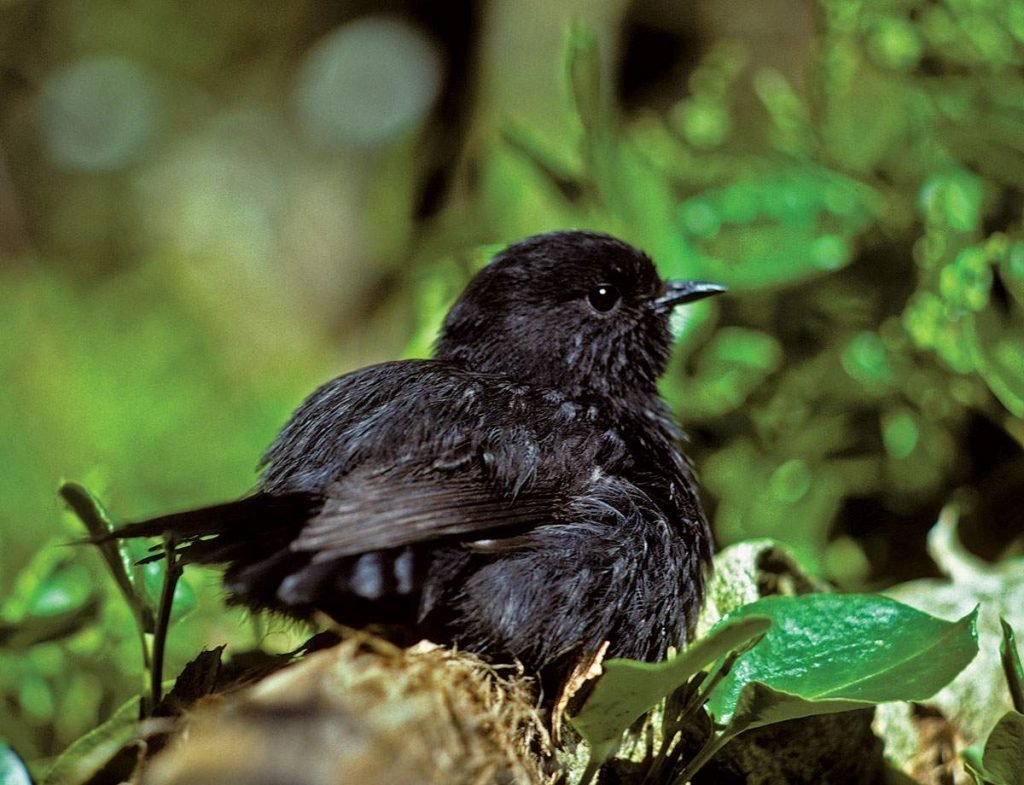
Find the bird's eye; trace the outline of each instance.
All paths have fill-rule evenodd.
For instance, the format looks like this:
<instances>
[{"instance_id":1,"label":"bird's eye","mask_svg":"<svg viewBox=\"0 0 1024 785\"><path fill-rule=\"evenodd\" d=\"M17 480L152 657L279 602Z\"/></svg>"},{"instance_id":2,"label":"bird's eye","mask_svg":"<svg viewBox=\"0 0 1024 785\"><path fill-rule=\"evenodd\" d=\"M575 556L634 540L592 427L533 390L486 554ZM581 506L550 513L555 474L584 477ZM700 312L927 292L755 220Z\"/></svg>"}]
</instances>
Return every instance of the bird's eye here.
<instances>
[{"instance_id":1,"label":"bird's eye","mask_svg":"<svg viewBox=\"0 0 1024 785\"><path fill-rule=\"evenodd\" d=\"M621 295L617 287L611 284L599 284L590 291L587 296L588 301L595 310L601 312L607 312L613 309L620 301Z\"/></svg>"}]
</instances>

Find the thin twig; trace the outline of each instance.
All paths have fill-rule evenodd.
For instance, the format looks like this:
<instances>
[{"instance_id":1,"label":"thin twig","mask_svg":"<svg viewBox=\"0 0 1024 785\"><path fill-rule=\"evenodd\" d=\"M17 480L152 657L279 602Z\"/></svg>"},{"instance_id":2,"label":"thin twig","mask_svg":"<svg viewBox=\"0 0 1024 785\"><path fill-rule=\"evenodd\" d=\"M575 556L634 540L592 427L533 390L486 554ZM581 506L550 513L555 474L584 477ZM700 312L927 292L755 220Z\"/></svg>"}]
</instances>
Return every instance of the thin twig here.
<instances>
[{"instance_id":1,"label":"thin twig","mask_svg":"<svg viewBox=\"0 0 1024 785\"><path fill-rule=\"evenodd\" d=\"M591 756L579 782L579 785L589 785L593 782L603 763L597 761Z\"/></svg>"},{"instance_id":2,"label":"thin twig","mask_svg":"<svg viewBox=\"0 0 1024 785\"><path fill-rule=\"evenodd\" d=\"M717 735L712 734L696 756L690 760L685 768L675 781L675 785L684 785L689 782L698 771L732 740L734 734L721 733Z\"/></svg>"},{"instance_id":3,"label":"thin twig","mask_svg":"<svg viewBox=\"0 0 1024 785\"><path fill-rule=\"evenodd\" d=\"M688 714L707 702L712 692L723 679L729 674L737 659L750 648L745 646L744 648L732 651L724 658L720 666L702 681L699 689L695 691L684 712Z\"/></svg>"},{"instance_id":4,"label":"thin twig","mask_svg":"<svg viewBox=\"0 0 1024 785\"><path fill-rule=\"evenodd\" d=\"M166 569L162 589L158 616L154 636L153 658L151 672L151 697L153 710L159 704L162 696L163 669L167 635L169 627L176 585L182 573L182 566L178 560L176 536L171 533L166 533L165 541Z\"/></svg>"}]
</instances>

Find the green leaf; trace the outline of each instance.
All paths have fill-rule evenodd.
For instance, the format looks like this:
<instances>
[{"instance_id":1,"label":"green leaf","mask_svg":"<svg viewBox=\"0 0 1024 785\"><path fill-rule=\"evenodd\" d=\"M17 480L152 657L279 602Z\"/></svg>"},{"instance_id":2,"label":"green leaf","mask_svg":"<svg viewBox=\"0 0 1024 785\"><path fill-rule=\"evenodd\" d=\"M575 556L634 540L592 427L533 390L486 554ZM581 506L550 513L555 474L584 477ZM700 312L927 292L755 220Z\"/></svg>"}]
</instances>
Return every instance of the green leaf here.
<instances>
[{"instance_id":1,"label":"green leaf","mask_svg":"<svg viewBox=\"0 0 1024 785\"><path fill-rule=\"evenodd\" d=\"M991 391L1014 416L1024 418L1024 349L1021 345L1022 328L1019 320L1005 323L993 308L975 313L965 324L967 343L974 364Z\"/></svg>"},{"instance_id":2,"label":"green leaf","mask_svg":"<svg viewBox=\"0 0 1024 785\"><path fill-rule=\"evenodd\" d=\"M82 565L66 562L44 577L33 589L27 603L26 616L51 617L64 616L89 603L93 598L92 582L88 571Z\"/></svg>"},{"instance_id":3,"label":"green leaf","mask_svg":"<svg viewBox=\"0 0 1024 785\"><path fill-rule=\"evenodd\" d=\"M828 713L868 703L927 699L959 673L977 655L976 610L957 622L945 622L890 599L874 595L813 594L795 597L772 596L734 611L727 619L767 615L774 624L757 646L740 656L729 674L713 692L707 708L720 724L733 721L747 685L758 681L772 691L819 704L817 713ZM770 716L782 716L793 710L789 702L772 699ZM762 690L747 696L747 712L767 700Z\"/></svg>"},{"instance_id":4,"label":"green leaf","mask_svg":"<svg viewBox=\"0 0 1024 785\"><path fill-rule=\"evenodd\" d=\"M113 757L136 737L140 708L140 698L133 698L124 704L104 723L72 743L56 760L44 779L42 785L76 785L87 782L109 762Z\"/></svg>"},{"instance_id":5,"label":"green leaf","mask_svg":"<svg viewBox=\"0 0 1024 785\"><path fill-rule=\"evenodd\" d=\"M27 617L17 622L0 621L0 647L11 649L23 649L45 642L67 637L77 632L97 618L100 608L100 601L94 597L84 604L69 608L59 613Z\"/></svg>"},{"instance_id":6,"label":"green leaf","mask_svg":"<svg viewBox=\"0 0 1024 785\"><path fill-rule=\"evenodd\" d=\"M582 125L588 132L603 124L605 119L604 103L601 82L600 56L596 35L591 27L578 22L570 27L567 43L567 68L570 86L577 114Z\"/></svg>"},{"instance_id":7,"label":"green leaf","mask_svg":"<svg viewBox=\"0 0 1024 785\"><path fill-rule=\"evenodd\" d=\"M998 722L988 737L980 762L976 747L964 751L963 756L965 766L978 782L990 783L992 785L1024 785L1024 714L1016 711L1008 711Z\"/></svg>"},{"instance_id":8,"label":"green leaf","mask_svg":"<svg viewBox=\"0 0 1024 785\"><path fill-rule=\"evenodd\" d=\"M0 785L32 785L32 780L25 765L21 759L8 744L0 741Z\"/></svg>"},{"instance_id":9,"label":"green leaf","mask_svg":"<svg viewBox=\"0 0 1024 785\"><path fill-rule=\"evenodd\" d=\"M1024 713L1024 671L1015 639L1014 631L1008 622L1001 616L1000 621L1003 637L1000 647L1000 653L1004 671L1006 677L1014 708L1018 712Z\"/></svg>"},{"instance_id":10,"label":"green leaf","mask_svg":"<svg viewBox=\"0 0 1024 785\"><path fill-rule=\"evenodd\" d=\"M995 785L1024 785L1024 714L1016 711L1009 711L1001 718L989 736L985 746L983 761L987 775Z\"/></svg>"},{"instance_id":11,"label":"green leaf","mask_svg":"<svg viewBox=\"0 0 1024 785\"><path fill-rule=\"evenodd\" d=\"M72 552L58 542L50 542L18 573L13 590L0 609L0 646L12 648L25 648L39 643L69 636L96 618L100 605L95 585L85 567L74 560Z\"/></svg>"},{"instance_id":12,"label":"green leaf","mask_svg":"<svg viewBox=\"0 0 1024 785\"><path fill-rule=\"evenodd\" d=\"M137 590L131 570L132 560L125 550L126 546L122 540L114 541L107 540L100 543L98 547L111 573L124 597L143 626L147 626L149 611ZM58 494L80 520L92 538L101 538L113 529L114 525L108 513L99 500L81 485L69 482L62 485Z\"/></svg>"},{"instance_id":13,"label":"green leaf","mask_svg":"<svg viewBox=\"0 0 1024 785\"><path fill-rule=\"evenodd\" d=\"M604 662L604 672L579 714L571 719L572 724L589 745L592 762L602 763L613 753L624 731L649 709L708 666L765 632L772 623L767 618L751 615L742 618L727 620L710 631L707 636L697 641L676 657L659 663L647 663L622 659Z\"/></svg>"},{"instance_id":14,"label":"green leaf","mask_svg":"<svg viewBox=\"0 0 1024 785\"><path fill-rule=\"evenodd\" d=\"M504 143L528 160L538 172L542 173L564 198L571 202L579 198L583 192L579 182L581 163L577 161L567 161L560 157L553 145L545 142L531 129L508 121L501 127L501 137Z\"/></svg>"},{"instance_id":15,"label":"green leaf","mask_svg":"<svg viewBox=\"0 0 1024 785\"><path fill-rule=\"evenodd\" d=\"M821 132L831 155L845 168L858 173L867 173L897 148L905 135L912 116L919 110L914 94L905 86L885 73L862 62L858 65L852 52L843 52L841 56L848 58L849 67L828 85L826 96L826 111ZM879 106L895 107L891 111L879 112Z\"/></svg>"}]
</instances>

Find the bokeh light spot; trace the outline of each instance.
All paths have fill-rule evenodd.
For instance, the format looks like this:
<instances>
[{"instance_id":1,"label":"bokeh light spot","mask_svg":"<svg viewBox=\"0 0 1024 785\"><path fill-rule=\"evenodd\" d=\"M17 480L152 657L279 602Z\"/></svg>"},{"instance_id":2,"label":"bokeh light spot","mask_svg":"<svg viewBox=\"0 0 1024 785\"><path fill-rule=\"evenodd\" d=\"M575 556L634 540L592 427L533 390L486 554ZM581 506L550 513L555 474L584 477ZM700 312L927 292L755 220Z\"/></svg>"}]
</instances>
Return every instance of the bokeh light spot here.
<instances>
[{"instance_id":1,"label":"bokeh light spot","mask_svg":"<svg viewBox=\"0 0 1024 785\"><path fill-rule=\"evenodd\" d=\"M316 144L331 147L342 145L373 145L387 140L421 120L436 99L441 80L441 58L436 48L423 33L398 20L384 17L366 17L337 29L314 46L302 67L295 96L299 119L306 134Z\"/></svg>"},{"instance_id":2,"label":"bokeh light spot","mask_svg":"<svg viewBox=\"0 0 1024 785\"><path fill-rule=\"evenodd\" d=\"M876 60L884 66L897 70L909 70L916 65L922 53L922 44L916 28L908 19L887 19L875 32L870 41L870 48Z\"/></svg>"},{"instance_id":3,"label":"bokeh light spot","mask_svg":"<svg viewBox=\"0 0 1024 785\"><path fill-rule=\"evenodd\" d=\"M685 203L680 207L679 216L684 229L691 235L702 238L711 238L718 234L721 224L720 218L714 207L705 200L695 199Z\"/></svg>"},{"instance_id":4,"label":"bokeh light spot","mask_svg":"<svg viewBox=\"0 0 1024 785\"><path fill-rule=\"evenodd\" d=\"M135 63L121 57L95 56L83 59L52 75L43 86L41 98L41 128L47 153L57 165L87 171L106 171L120 169L136 161L156 128L160 105L158 92L151 78Z\"/></svg>"},{"instance_id":5,"label":"bokeh light spot","mask_svg":"<svg viewBox=\"0 0 1024 785\"><path fill-rule=\"evenodd\" d=\"M908 458L916 449L920 436L920 431L915 418L909 410L903 409L897 411L884 413L882 424L882 434L885 447L887 451L893 458L900 459Z\"/></svg>"},{"instance_id":6,"label":"bokeh light spot","mask_svg":"<svg viewBox=\"0 0 1024 785\"><path fill-rule=\"evenodd\" d=\"M849 260L851 253L850 245L844 237L837 235L825 235L815 239L811 247L811 252L813 263L822 270L835 270L844 266Z\"/></svg>"},{"instance_id":7,"label":"bokeh light spot","mask_svg":"<svg viewBox=\"0 0 1024 785\"><path fill-rule=\"evenodd\" d=\"M679 116L679 122L683 133L689 142L698 147L708 149L718 146L725 140L730 128L730 119L725 107L717 103L709 101L697 101L682 105Z\"/></svg>"},{"instance_id":8,"label":"bokeh light spot","mask_svg":"<svg viewBox=\"0 0 1024 785\"><path fill-rule=\"evenodd\" d=\"M843 367L851 377L867 385L874 385L891 381L892 373L884 344L876 333L869 331L862 331L851 340L842 353L841 360Z\"/></svg>"},{"instance_id":9,"label":"bokeh light spot","mask_svg":"<svg viewBox=\"0 0 1024 785\"><path fill-rule=\"evenodd\" d=\"M795 503L805 496L811 487L812 475L807 463L802 459L794 458L783 463L772 473L769 484L772 493L776 499L784 503Z\"/></svg>"}]
</instances>

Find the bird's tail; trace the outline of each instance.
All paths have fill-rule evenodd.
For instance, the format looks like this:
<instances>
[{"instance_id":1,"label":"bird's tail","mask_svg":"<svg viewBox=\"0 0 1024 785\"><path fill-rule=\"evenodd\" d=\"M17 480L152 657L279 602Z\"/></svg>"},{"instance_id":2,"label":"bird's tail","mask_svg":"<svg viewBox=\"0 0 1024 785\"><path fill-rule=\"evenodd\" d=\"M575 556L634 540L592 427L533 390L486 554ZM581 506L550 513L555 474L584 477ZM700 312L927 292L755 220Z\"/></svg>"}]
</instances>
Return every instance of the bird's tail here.
<instances>
[{"instance_id":1,"label":"bird's tail","mask_svg":"<svg viewBox=\"0 0 1024 785\"><path fill-rule=\"evenodd\" d=\"M243 559L248 552L270 552L280 544L286 545L297 533L303 522L322 505L322 500L311 494L298 492L272 495L259 492L235 501L211 505L115 526L96 499L82 486L68 482L60 490L60 495L87 527L90 534L83 542L100 545L114 540L145 537L165 537L174 541L176 549L185 562L205 564L229 563ZM158 545L149 561L162 558L164 549Z\"/></svg>"}]
</instances>

